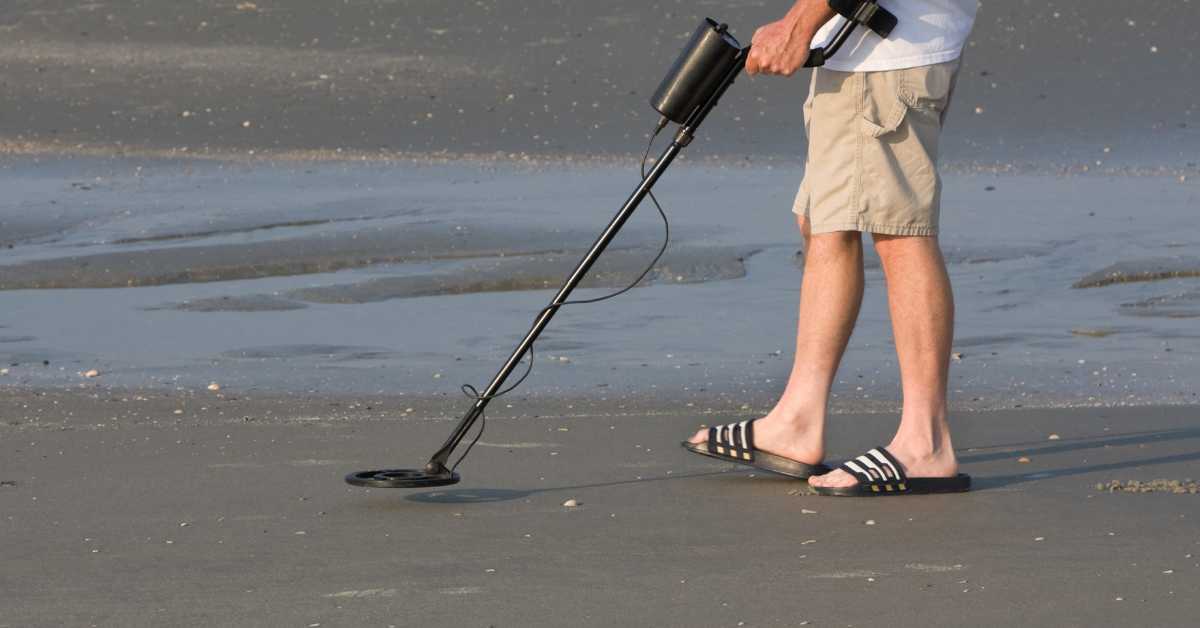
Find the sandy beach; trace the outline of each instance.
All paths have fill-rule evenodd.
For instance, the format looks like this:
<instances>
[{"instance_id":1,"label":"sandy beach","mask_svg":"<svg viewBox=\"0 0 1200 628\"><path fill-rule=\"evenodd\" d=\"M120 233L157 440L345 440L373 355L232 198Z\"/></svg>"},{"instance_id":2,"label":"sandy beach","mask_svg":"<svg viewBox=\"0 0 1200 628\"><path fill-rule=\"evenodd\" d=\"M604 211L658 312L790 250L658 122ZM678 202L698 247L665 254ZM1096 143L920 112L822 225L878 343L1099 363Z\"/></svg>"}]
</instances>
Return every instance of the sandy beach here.
<instances>
[{"instance_id":1,"label":"sandy beach","mask_svg":"<svg viewBox=\"0 0 1200 628\"><path fill-rule=\"evenodd\" d=\"M34 397L4 392L0 401L5 417L0 494L4 504L3 626L101 625L478 626L579 625L866 626L885 613L893 625L1186 626L1197 611L1200 540L1196 537L1199 495L1190 492L1112 493L1106 483L1196 476L1198 421L1195 409L1032 410L961 414L956 419L962 460L978 486L968 495L892 500L842 500L805 495L804 483L742 472L680 452L674 440L699 422L750 414L727 407L583 401L526 402L496 413L477 451L462 467L463 484L434 491L363 490L339 484L338 473L370 463L407 465L421 460L450 427L445 420L411 417L394 401L339 399L53 393ZM839 415L832 424L832 455L847 455L890 434L891 415Z\"/></svg>"},{"instance_id":2,"label":"sandy beach","mask_svg":"<svg viewBox=\"0 0 1200 628\"><path fill-rule=\"evenodd\" d=\"M790 209L806 150L799 113L808 78L740 80L656 190L671 221L671 247L639 287L611 302L563 309L537 345L534 372L521 388L491 405L486 432L452 488L418 491L363 490L342 483L351 470L423 464L470 404L458 387L485 384L632 186L654 115L645 102L671 58L704 14L727 20L742 39L783 11L781 3L420 2L415 0L160 3L21 0L0 6L0 546L0 628L39 626L845 626L890 625L1190 626L1199 610L1200 260L1200 85L1194 81L1200 7L1190 2L983 3L944 140L943 248L959 302L950 384L958 453L976 488L969 495L870 501L820 499L802 484L688 456L677 443L699 426L761 416L779 395L789 370L803 256ZM886 441L899 409L899 379L878 258L868 249L863 313L832 391L831 462ZM648 205L635 216L577 294L596 297L631 282L659 248L664 226Z\"/></svg>"}]
</instances>

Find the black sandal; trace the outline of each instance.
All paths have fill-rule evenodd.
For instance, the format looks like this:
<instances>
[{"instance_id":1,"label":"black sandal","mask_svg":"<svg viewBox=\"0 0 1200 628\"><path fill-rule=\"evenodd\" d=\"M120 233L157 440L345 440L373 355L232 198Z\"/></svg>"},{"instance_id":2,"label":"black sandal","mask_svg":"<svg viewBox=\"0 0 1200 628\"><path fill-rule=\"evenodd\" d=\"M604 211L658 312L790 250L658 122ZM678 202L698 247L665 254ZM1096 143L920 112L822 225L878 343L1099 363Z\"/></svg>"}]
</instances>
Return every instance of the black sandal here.
<instances>
[{"instance_id":1,"label":"black sandal","mask_svg":"<svg viewBox=\"0 0 1200 628\"><path fill-rule=\"evenodd\" d=\"M811 476L827 473L830 469L822 464L812 465L755 449L753 424L756 419L708 428L707 442L698 444L685 441L681 443L684 448L693 453L720 460L744 465L798 479L806 479Z\"/></svg>"},{"instance_id":2,"label":"black sandal","mask_svg":"<svg viewBox=\"0 0 1200 628\"><path fill-rule=\"evenodd\" d=\"M900 462L882 446L871 450L866 454L845 462L839 468L849 473L858 479L858 484L850 487L812 487L819 495L851 497L867 497L897 495L954 493L970 491L971 479L969 475L959 474L954 477L942 478L911 478L906 475Z\"/></svg>"}]
</instances>

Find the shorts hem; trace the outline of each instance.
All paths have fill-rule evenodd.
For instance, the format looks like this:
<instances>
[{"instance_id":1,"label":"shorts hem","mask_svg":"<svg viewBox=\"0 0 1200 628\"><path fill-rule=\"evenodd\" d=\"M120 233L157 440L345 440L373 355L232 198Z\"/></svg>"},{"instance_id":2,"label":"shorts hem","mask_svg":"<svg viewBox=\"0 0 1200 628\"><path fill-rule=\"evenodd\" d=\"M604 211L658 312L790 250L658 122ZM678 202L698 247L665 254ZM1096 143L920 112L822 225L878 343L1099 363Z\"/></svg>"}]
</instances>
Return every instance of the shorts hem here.
<instances>
[{"instance_id":1,"label":"shorts hem","mask_svg":"<svg viewBox=\"0 0 1200 628\"><path fill-rule=\"evenodd\" d=\"M809 228L812 234L821 234L842 231L854 231L885 235L902 236L938 236L938 227L915 225L892 225L862 221L814 224L810 222Z\"/></svg>"}]
</instances>

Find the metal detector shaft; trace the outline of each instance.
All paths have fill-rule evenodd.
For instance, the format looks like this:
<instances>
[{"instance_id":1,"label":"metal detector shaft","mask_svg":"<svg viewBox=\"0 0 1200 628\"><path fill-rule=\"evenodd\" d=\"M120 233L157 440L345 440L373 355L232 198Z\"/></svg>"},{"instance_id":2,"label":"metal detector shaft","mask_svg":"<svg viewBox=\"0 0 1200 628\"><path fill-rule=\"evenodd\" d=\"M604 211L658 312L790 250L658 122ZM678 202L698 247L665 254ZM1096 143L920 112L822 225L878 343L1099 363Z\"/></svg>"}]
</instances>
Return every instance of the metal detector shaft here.
<instances>
[{"instance_id":1,"label":"metal detector shaft","mask_svg":"<svg viewBox=\"0 0 1200 628\"><path fill-rule=\"evenodd\" d=\"M544 310L480 397L461 420L447 440L428 462L426 470L433 472L445 469L450 456L485 409L492 397L501 390L506 380L515 369L562 305L577 286L683 148L690 143L696 130L743 69L750 47L745 47L741 52L736 62L723 79L721 85L706 102L697 108L680 128L671 144L663 152L650 170L568 277L548 307Z\"/></svg>"}]
</instances>

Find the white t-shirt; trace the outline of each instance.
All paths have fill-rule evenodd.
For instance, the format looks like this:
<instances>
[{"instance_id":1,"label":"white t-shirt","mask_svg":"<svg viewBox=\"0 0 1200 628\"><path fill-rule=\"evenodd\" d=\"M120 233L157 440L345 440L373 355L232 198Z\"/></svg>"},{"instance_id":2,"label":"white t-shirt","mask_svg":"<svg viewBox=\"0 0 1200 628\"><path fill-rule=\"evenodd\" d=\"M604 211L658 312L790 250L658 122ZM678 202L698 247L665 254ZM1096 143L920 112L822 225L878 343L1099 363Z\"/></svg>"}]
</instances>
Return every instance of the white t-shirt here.
<instances>
[{"instance_id":1,"label":"white t-shirt","mask_svg":"<svg viewBox=\"0 0 1200 628\"><path fill-rule=\"evenodd\" d=\"M897 17L899 23L887 39L883 39L861 24L832 59L827 60L825 67L838 71L882 71L922 66L954 60L959 57L973 26L978 6L977 0L880 0L879 4ZM845 20L840 15L823 26L814 38L814 46L824 46Z\"/></svg>"}]
</instances>

